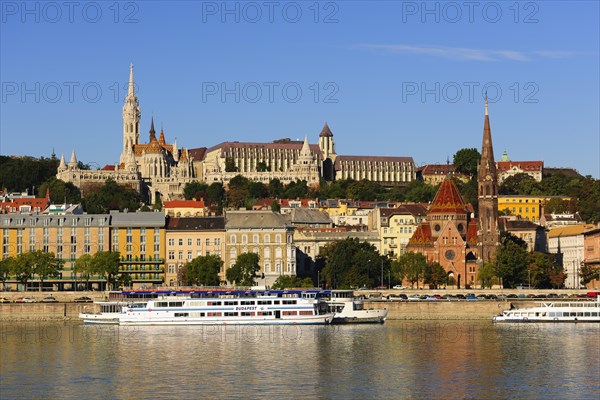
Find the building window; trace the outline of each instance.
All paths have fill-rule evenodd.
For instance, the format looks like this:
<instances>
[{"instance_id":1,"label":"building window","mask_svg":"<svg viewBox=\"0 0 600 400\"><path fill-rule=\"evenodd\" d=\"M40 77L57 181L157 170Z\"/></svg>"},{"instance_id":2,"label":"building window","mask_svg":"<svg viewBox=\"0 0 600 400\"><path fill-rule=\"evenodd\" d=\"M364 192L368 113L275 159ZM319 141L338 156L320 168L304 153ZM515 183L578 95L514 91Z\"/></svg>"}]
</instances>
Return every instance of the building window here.
<instances>
[{"instance_id":1,"label":"building window","mask_svg":"<svg viewBox=\"0 0 600 400\"><path fill-rule=\"evenodd\" d=\"M183 239L181 238L178 239L178 244L179 246L183 246Z\"/></svg>"},{"instance_id":2,"label":"building window","mask_svg":"<svg viewBox=\"0 0 600 400\"><path fill-rule=\"evenodd\" d=\"M174 260L175 258L175 252L173 251L169 251L168 254L168 259L170 260Z\"/></svg>"},{"instance_id":3,"label":"building window","mask_svg":"<svg viewBox=\"0 0 600 400\"><path fill-rule=\"evenodd\" d=\"M206 238L205 243L206 246L210 246L210 238Z\"/></svg>"},{"instance_id":4,"label":"building window","mask_svg":"<svg viewBox=\"0 0 600 400\"><path fill-rule=\"evenodd\" d=\"M188 238L187 242L188 246L192 246L193 242L194 241L190 238Z\"/></svg>"},{"instance_id":5,"label":"building window","mask_svg":"<svg viewBox=\"0 0 600 400\"><path fill-rule=\"evenodd\" d=\"M173 238L169 238L168 241L168 245L170 246L174 246L175 244L175 239Z\"/></svg>"},{"instance_id":6,"label":"building window","mask_svg":"<svg viewBox=\"0 0 600 400\"><path fill-rule=\"evenodd\" d=\"M220 246L221 244L221 238L216 238L214 239L214 243L216 246Z\"/></svg>"}]
</instances>

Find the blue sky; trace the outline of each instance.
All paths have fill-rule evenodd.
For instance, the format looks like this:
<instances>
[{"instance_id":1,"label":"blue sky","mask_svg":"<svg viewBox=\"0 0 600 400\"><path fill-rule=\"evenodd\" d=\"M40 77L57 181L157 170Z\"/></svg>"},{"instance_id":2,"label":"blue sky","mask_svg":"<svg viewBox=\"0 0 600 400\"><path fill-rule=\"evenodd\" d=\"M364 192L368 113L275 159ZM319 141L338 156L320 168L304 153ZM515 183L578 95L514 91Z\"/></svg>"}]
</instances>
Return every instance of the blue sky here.
<instances>
[{"instance_id":1,"label":"blue sky","mask_svg":"<svg viewBox=\"0 0 600 400\"><path fill-rule=\"evenodd\" d=\"M68 157L74 148L79 160L97 166L117 162L122 148L122 109L130 62L134 65L142 116L142 142L147 142L151 115L159 128L162 124L168 142L176 138L179 147L209 147L227 140L266 142L281 138L308 138L315 144L325 120L333 130L337 154L412 156L417 164L444 162L462 147L481 147L485 87L490 99L490 116L496 159L506 150L512 160L543 160L546 167L573 167L583 174L600 178L599 27L600 14L598 1L480 2L323 1L269 2L134 1L128 2L37 2L1 1L0 42L0 154L49 156L53 150Z\"/></svg>"}]
</instances>

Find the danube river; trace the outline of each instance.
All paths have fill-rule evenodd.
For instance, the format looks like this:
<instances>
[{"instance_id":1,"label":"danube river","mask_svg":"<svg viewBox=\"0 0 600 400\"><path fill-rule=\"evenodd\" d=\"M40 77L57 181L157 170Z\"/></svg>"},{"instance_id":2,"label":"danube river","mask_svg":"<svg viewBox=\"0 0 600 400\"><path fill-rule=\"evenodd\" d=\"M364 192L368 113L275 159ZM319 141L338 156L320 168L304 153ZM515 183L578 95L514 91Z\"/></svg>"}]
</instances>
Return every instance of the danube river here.
<instances>
[{"instance_id":1,"label":"danube river","mask_svg":"<svg viewBox=\"0 0 600 400\"><path fill-rule=\"evenodd\" d=\"M77 323L21 322L0 324L1 342L0 399L42 398L69 399L82 398L123 399L151 398L180 399L214 398L239 399L257 398L413 399L493 399L497 398L552 399L600 399L600 324L511 324L499 325L478 321L388 321L383 325L303 327L298 326L150 327L83 326Z\"/></svg>"}]
</instances>

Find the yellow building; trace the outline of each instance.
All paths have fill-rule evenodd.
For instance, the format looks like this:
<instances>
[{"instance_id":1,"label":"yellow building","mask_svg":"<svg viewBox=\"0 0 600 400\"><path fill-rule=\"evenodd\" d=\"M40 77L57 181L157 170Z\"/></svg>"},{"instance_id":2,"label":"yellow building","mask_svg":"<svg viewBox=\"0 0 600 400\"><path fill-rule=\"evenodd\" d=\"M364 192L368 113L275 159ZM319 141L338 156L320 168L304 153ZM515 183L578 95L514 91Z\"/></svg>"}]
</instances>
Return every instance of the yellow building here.
<instances>
[{"instance_id":1,"label":"yellow building","mask_svg":"<svg viewBox=\"0 0 600 400\"><path fill-rule=\"evenodd\" d=\"M165 214L154 212L111 212L110 234L111 240L111 249L120 253L121 259L119 273L128 275L129 285L134 288L138 288L164 284L165 256Z\"/></svg>"},{"instance_id":2,"label":"yellow building","mask_svg":"<svg viewBox=\"0 0 600 400\"><path fill-rule=\"evenodd\" d=\"M502 195L498 197L498 211L509 215L518 216L522 219L537 223L540 219L543 213L543 208L546 202L553 199L561 199L567 201L571 200L569 197L555 196L538 196L516 195Z\"/></svg>"},{"instance_id":3,"label":"yellow building","mask_svg":"<svg viewBox=\"0 0 600 400\"><path fill-rule=\"evenodd\" d=\"M239 255L243 253L254 253L259 255L260 275L264 274L264 278L257 279L257 285L271 286L280 275L296 276L296 250L294 242L294 229L286 217L271 211L231 211L226 213L226 233L225 270L234 265Z\"/></svg>"},{"instance_id":4,"label":"yellow building","mask_svg":"<svg viewBox=\"0 0 600 400\"><path fill-rule=\"evenodd\" d=\"M2 258L15 257L20 254L38 250L53 254L64 263L57 278L44 279L44 285L45 289L66 290L75 290L77 285L81 290L83 283L81 278L77 278L73 272L75 260L85 254L92 255L98 251L109 251L109 232L110 216L106 214L83 214L79 206L51 206L47 214L14 214L0 215L0 239L3 245L2 250ZM104 279L99 277L92 277L89 281L92 286L99 288ZM39 277L33 276L28 285L39 289L40 282ZM19 285L13 276L6 283L12 289L17 289Z\"/></svg>"},{"instance_id":5,"label":"yellow building","mask_svg":"<svg viewBox=\"0 0 600 400\"><path fill-rule=\"evenodd\" d=\"M184 265L188 262L199 256L218 255L222 260L225 249L225 221L224 217L189 217L187 218L168 218L166 232L166 251L167 257L166 261L167 267L165 275L165 284L168 286L180 286L182 283L181 271ZM225 268L223 264L219 275L222 282L225 282Z\"/></svg>"},{"instance_id":6,"label":"yellow building","mask_svg":"<svg viewBox=\"0 0 600 400\"><path fill-rule=\"evenodd\" d=\"M382 208L377 210L378 216L378 230L380 237L380 253L394 259L403 253L410 239L417 228L422 221L426 220L427 209L423 206L419 204L408 204L402 205L397 208Z\"/></svg>"}]
</instances>

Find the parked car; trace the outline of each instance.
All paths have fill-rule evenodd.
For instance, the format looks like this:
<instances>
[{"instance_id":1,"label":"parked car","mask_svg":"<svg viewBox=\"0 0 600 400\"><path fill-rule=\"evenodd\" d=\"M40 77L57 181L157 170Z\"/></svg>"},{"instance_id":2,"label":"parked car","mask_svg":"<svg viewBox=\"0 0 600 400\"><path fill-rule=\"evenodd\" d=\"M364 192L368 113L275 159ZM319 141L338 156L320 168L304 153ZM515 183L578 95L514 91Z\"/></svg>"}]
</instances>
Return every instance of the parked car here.
<instances>
[{"instance_id":1,"label":"parked car","mask_svg":"<svg viewBox=\"0 0 600 400\"><path fill-rule=\"evenodd\" d=\"M56 298L52 296L47 296L42 299L42 302L57 302Z\"/></svg>"},{"instance_id":2,"label":"parked car","mask_svg":"<svg viewBox=\"0 0 600 400\"><path fill-rule=\"evenodd\" d=\"M10 300L6 298L2 297L0 297L0 303L10 303Z\"/></svg>"},{"instance_id":3,"label":"parked car","mask_svg":"<svg viewBox=\"0 0 600 400\"><path fill-rule=\"evenodd\" d=\"M473 301L479 300L480 299L473 294L468 294L465 298L466 300Z\"/></svg>"},{"instance_id":4,"label":"parked car","mask_svg":"<svg viewBox=\"0 0 600 400\"><path fill-rule=\"evenodd\" d=\"M75 302L80 303L84 302L82 303L92 302L92 299L88 297L84 296L80 297L78 297L73 300Z\"/></svg>"},{"instance_id":5,"label":"parked car","mask_svg":"<svg viewBox=\"0 0 600 400\"><path fill-rule=\"evenodd\" d=\"M35 298L31 297L22 297L15 299L14 303L34 303L36 302Z\"/></svg>"},{"instance_id":6,"label":"parked car","mask_svg":"<svg viewBox=\"0 0 600 400\"><path fill-rule=\"evenodd\" d=\"M399 298L403 300L407 300L408 298L408 296L406 294L402 293L398 295Z\"/></svg>"},{"instance_id":7,"label":"parked car","mask_svg":"<svg viewBox=\"0 0 600 400\"><path fill-rule=\"evenodd\" d=\"M400 290L406 289L405 288L405 287L401 285L397 285L393 286L393 289Z\"/></svg>"},{"instance_id":8,"label":"parked car","mask_svg":"<svg viewBox=\"0 0 600 400\"><path fill-rule=\"evenodd\" d=\"M515 294L511 294L513 293L509 294L505 297L507 298L511 298L512 299L517 298L519 297Z\"/></svg>"}]
</instances>

